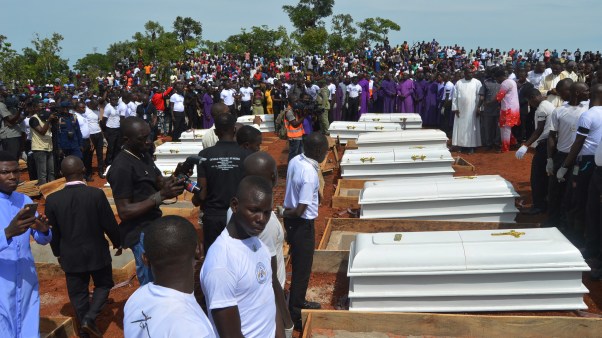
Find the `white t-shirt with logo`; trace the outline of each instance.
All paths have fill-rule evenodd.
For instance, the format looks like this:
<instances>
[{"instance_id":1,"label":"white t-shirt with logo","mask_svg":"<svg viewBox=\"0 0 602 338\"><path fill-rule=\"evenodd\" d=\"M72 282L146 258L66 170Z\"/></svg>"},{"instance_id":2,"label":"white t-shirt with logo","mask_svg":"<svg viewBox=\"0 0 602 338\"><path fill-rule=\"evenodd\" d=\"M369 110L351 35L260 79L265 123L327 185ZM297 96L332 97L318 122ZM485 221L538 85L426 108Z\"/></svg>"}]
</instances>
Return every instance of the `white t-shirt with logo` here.
<instances>
[{"instance_id":1,"label":"white t-shirt with logo","mask_svg":"<svg viewBox=\"0 0 602 338\"><path fill-rule=\"evenodd\" d=\"M579 119L576 134L581 135L586 137L585 141L581 150L579 156L593 155L595 154L602 137L602 106L594 106L582 114Z\"/></svg>"},{"instance_id":2,"label":"white t-shirt with logo","mask_svg":"<svg viewBox=\"0 0 602 338\"><path fill-rule=\"evenodd\" d=\"M347 86L347 93L348 91L349 98L356 98L361 94L362 90L360 85L356 84L351 84Z\"/></svg>"},{"instance_id":3,"label":"white t-shirt with logo","mask_svg":"<svg viewBox=\"0 0 602 338\"><path fill-rule=\"evenodd\" d=\"M103 117L107 119L106 123L106 127L111 128L120 128L120 116L116 108L111 105L112 104L107 104L104 109Z\"/></svg>"},{"instance_id":4,"label":"white t-shirt with logo","mask_svg":"<svg viewBox=\"0 0 602 338\"><path fill-rule=\"evenodd\" d=\"M284 232L282 226L273 210L271 216L263 232L257 237L266 245L271 257L276 256L277 266L277 277L279 282L283 288L286 280L286 272L283 252L284 236ZM226 225L230 221L232 214L232 210L229 208L227 212L227 216Z\"/></svg>"},{"instance_id":5,"label":"white t-shirt with logo","mask_svg":"<svg viewBox=\"0 0 602 338\"><path fill-rule=\"evenodd\" d=\"M246 102L251 100L253 93L253 89L250 87L242 87L241 89L240 87L241 100Z\"/></svg>"},{"instance_id":6,"label":"white t-shirt with logo","mask_svg":"<svg viewBox=\"0 0 602 338\"><path fill-rule=\"evenodd\" d=\"M550 131L554 131L558 133L557 140L557 150L565 153L569 152L572 145L575 141L578 121L583 112L587 110L589 106L589 101L585 101L576 106L572 106L564 103L562 106L555 109L551 117L551 124Z\"/></svg>"},{"instance_id":7,"label":"white t-shirt with logo","mask_svg":"<svg viewBox=\"0 0 602 338\"><path fill-rule=\"evenodd\" d=\"M184 97L181 95L177 93L174 93L170 98L170 103L172 103L174 104L173 109L174 112L184 112Z\"/></svg>"},{"instance_id":8,"label":"white t-shirt with logo","mask_svg":"<svg viewBox=\"0 0 602 338\"><path fill-rule=\"evenodd\" d=\"M183 293L176 290L149 283L137 289L128 300L124 308L123 329L125 338L138 338L203 337L212 338L217 336L214 332L212 325L196 300L193 293L189 294Z\"/></svg>"},{"instance_id":9,"label":"white t-shirt with logo","mask_svg":"<svg viewBox=\"0 0 602 338\"><path fill-rule=\"evenodd\" d=\"M230 236L226 228L212 245L208 252L200 274L201 287L206 299L206 303L210 319L216 332L211 310L237 306L239 311L242 335L248 338L256 338L274 337L276 330L276 310L274 294L272 283L271 257L265 244L258 237L252 237L242 240L235 239Z\"/></svg>"},{"instance_id":10,"label":"white t-shirt with logo","mask_svg":"<svg viewBox=\"0 0 602 338\"><path fill-rule=\"evenodd\" d=\"M222 100L224 104L230 106L234 104L234 92L236 92L232 89L223 89L220 94L220 99Z\"/></svg>"}]
</instances>

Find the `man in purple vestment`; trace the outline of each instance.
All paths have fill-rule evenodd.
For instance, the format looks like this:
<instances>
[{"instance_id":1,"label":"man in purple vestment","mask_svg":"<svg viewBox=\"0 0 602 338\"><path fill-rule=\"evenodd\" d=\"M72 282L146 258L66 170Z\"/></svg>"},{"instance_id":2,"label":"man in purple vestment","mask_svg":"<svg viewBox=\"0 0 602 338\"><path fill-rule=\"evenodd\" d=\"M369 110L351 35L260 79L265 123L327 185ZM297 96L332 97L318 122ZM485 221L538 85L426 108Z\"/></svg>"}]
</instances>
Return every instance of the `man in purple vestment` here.
<instances>
[{"instance_id":1,"label":"man in purple vestment","mask_svg":"<svg viewBox=\"0 0 602 338\"><path fill-rule=\"evenodd\" d=\"M420 114L424 122L424 117L426 109L425 98L426 100L426 93L428 85L428 81L424 80L424 75L421 71L416 73L416 81L414 82L415 90L414 101L415 113Z\"/></svg>"},{"instance_id":2,"label":"man in purple vestment","mask_svg":"<svg viewBox=\"0 0 602 338\"><path fill-rule=\"evenodd\" d=\"M425 105L424 114L422 117L424 127L425 126L436 126L439 124L439 120L440 110L438 105L439 103L438 96L439 98L439 83L435 74L433 74L430 80L427 84L425 99Z\"/></svg>"},{"instance_id":3,"label":"man in purple vestment","mask_svg":"<svg viewBox=\"0 0 602 338\"><path fill-rule=\"evenodd\" d=\"M336 88L333 109L332 117L333 121L341 121L343 118L343 114L346 95L346 85L344 82L342 77L339 78L339 83Z\"/></svg>"},{"instance_id":4,"label":"man in purple vestment","mask_svg":"<svg viewBox=\"0 0 602 338\"><path fill-rule=\"evenodd\" d=\"M409 74L404 72L405 73L400 74L401 79L397 87L397 96L398 94L397 103L397 112L406 113L414 113L414 103L413 105L415 90L414 81L409 78Z\"/></svg>"},{"instance_id":5,"label":"man in purple vestment","mask_svg":"<svg viewBox=\"0 0 602 338\"><path fill-rule=\"evenodd\" d=\"M383 113L394 113L395 100L397 93L396 87L395 83L391 80L390 76L387 74L381 84L382 94L383 92Z\"/></svg>"},{"instance_id":6,"label":"man in purple vestment","mask_svg":"<svg viewBox=\"0 0 602 338\"><path fill-rule=\"evenodd\" d=\"M211 110L213 103L212 92L213 94L213 88L210 86L208 86L206 91L203 97L203 127L204 129L208 129L212 127L214 123L213 118L211 114Z\"/></svg>"},{"instance_id":7,"label":"man in purple vestment","mask_svg":"<svg viewBox=\"0 0 602 338\"><path fill-rule=\"evenodd\" d=\"M360 98L360 108L359 112L360 116L363 114L368 112L368 106L370 95L369 85L369 81L366 79L366 75L360 75L361 79L358 83L362 89L362 92Z\"/></svg>"}]
</instances>

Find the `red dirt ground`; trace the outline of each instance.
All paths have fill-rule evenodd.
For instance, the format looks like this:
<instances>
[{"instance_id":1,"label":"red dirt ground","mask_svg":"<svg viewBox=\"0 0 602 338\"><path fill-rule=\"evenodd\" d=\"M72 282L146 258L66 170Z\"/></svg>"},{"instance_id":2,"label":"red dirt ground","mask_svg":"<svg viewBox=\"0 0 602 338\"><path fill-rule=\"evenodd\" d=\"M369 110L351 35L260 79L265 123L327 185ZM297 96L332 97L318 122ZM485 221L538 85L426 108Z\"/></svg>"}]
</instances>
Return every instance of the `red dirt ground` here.
<instances>
[{"instance_id":1,"label":"red dirt ground","mask_svg":"<svg viewBox=\"0 0 602 338\"><path fill-rule=\"evenodd\" d=\"M529 179L532 154L527 154L523 160L516 160L513 152L501 154L493 151L479 151L475 154L467 155L453 154L455 157L459 155L476 167L476 174L480 175L489 174L498 174L512 182L517 192L521 195L518 202L527 206L531 203ZM124 305L130 295L135 291L138 286L137 279L133 278L130 284L112 291L110 295L110 300L97 321L99 327L106 337L123 337L122 321ZM41 316L74 316L74 312L68 300L64 278L40 279L41 311ZM337 169L332 173L325 174L324 200L321 204L318 218L315 223L316 229L316 246L323 234L327 218L352 217L344 209L332 209L330 201L335 190L339 173ZM281 205L284 197L287 157L288 153L286 141L279 140L272 135L264 134L264 145L266 149L277 161L279 170L279 183L275 191L274 204ZM344 297L349 284L345 276L339 277L333 274L315 274L309 284L315 286L334 284L335 294L322 305L326 308L334 308L338 299ZM586 302L590 308L591 312L601 313L602 303L602 289L600 282L585 281L591 293L591 297L586 297ZM518 219L519 222L542 222L543 216L525 217L521 215ZM95 175L94 180L90 185L100 187L106 182ZM469 175L471 172L462 172L457 175ZM344 149L339 149L340 155ZM191 220L195 225L197 220Z\"/></svg>"}]
</instances>

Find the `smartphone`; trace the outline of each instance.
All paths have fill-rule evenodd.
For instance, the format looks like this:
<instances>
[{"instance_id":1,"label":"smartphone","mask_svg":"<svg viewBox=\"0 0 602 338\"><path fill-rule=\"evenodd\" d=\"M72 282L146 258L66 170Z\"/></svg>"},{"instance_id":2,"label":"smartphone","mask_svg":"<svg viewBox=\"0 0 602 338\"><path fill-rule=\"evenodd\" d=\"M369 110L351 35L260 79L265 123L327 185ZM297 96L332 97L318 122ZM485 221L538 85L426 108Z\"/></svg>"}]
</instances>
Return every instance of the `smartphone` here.
<instances>
[{"instance_id":1,"label":"smartphone","mask_svg":"<svg viewBox=\"0 0 602 338\"><path fill-rule=\"evenodd\" d=\"M37 213L38 204L36 203L32 203L30 204L26 204L25 207L27 209L24 215L24 218L29 218L35 216L36 211Z\"/></svg>"}]
</instances>

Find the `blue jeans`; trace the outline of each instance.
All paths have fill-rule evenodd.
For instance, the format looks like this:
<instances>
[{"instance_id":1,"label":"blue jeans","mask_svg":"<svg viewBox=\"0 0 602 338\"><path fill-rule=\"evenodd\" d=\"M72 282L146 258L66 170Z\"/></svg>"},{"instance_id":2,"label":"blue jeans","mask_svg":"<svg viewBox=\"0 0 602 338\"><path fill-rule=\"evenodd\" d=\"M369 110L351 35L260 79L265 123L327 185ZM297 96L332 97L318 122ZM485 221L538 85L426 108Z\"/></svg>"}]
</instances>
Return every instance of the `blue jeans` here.
<instances>
[{"instance_id":1,"label":"blue jeans","mask_svg":"<svg viewBox=\"0 0 602 338\"><path fill-rule=\"evenodd\" d=\"M288 162L290 162L292 158L303 153L303 147L302 140L300 139L289 139L289 149Z\"/></svg>"},{"instance_id":2,"label":"blue jeans","mask_svg":"<svg viewBox=\"0 0 602 338\"><path fill-rule=\"evenodd\" d=\"M140 286L142 286L155 280L154 279L150 267L144 264L142 260L142 255L144 252L143 243L144 245L144 232L141 232L140 237L140 241L130 249L134 252L133 253L135 258L136 268L136 273Z\"/></svg>"}]
</instances>

